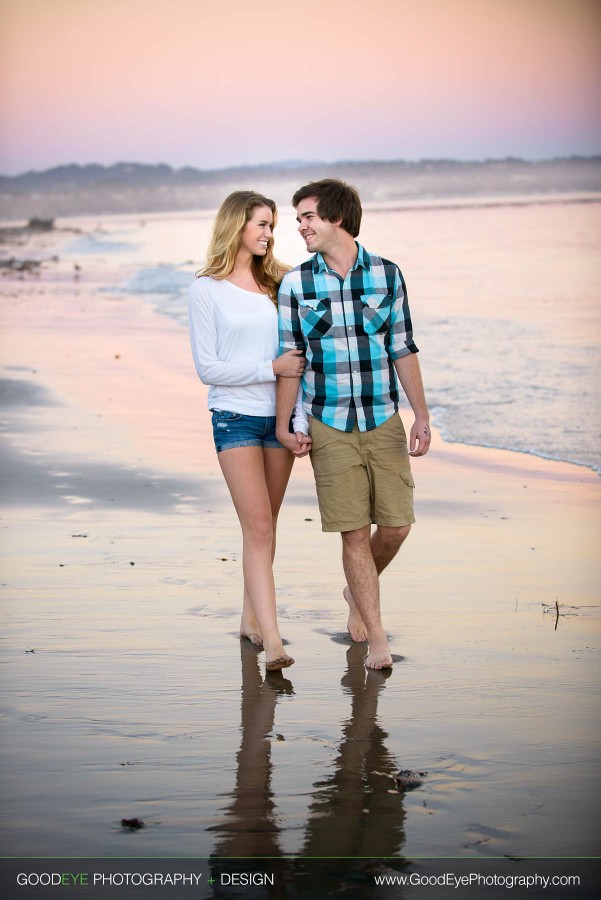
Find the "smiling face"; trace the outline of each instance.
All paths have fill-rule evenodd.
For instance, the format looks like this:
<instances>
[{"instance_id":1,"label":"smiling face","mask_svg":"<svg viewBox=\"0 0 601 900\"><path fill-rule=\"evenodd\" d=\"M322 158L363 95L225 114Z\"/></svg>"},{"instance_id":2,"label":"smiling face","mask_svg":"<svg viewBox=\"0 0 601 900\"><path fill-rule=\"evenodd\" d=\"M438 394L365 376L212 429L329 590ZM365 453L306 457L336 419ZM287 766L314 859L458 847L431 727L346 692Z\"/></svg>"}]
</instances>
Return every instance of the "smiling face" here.
<instances>
[{"instance_id":1,"label":"smiling face","mask_svg":"<svg viewBox=\"0 0 601 900\"><path fill-rule=\"evenodd\" d=\"M296 209L299 234L305 239L307 250L311 253L319 252L327 254L338 244L340 225L322 219L317 210L317 199L313 196L300 201Z\"/></svg>"},{"instance_id":2,"label":"smiling face","mask_svg":"<svg viewBox=\"0 0 601 900\"><path fill-rule=\"evenodd\" d=\"M272 237L273 214L270 208L266 206L258 206L254 208L250 217L243 229L241 235L240 251L244 251L253 256L265 256Z\"/></svg>"}]
</instances>

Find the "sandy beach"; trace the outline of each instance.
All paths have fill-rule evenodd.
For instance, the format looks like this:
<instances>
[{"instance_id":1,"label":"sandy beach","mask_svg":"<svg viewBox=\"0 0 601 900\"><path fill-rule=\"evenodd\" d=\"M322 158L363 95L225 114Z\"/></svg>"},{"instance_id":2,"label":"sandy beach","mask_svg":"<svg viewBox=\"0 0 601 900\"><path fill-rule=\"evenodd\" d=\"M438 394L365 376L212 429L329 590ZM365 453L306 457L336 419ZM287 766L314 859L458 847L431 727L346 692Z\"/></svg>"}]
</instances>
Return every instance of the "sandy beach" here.
<instances>
[{"instance_id":1,"label":"sandy beach","mask_svg":"<svg viewBox=\"0 0 601 900\"><path fill-rule=\"evenodd\" d=\"M276 575L283 635L298 663L284 674L265 678L261 655L237 640L241 592L241 538L212 447L205 393L193 370L186 329L134 297L111 293L108 273L92 263L79 272L61 258L44 263L39 274L6 272L1 279L3 325L1 387L4 476L2 487L2 647L5 792L1 846L6 857L381 857L419 868L419 858L450 857L469 860L595 857L600 849L598 759L599 597L600 478L588 469L521 454L445 443L437 433L430 456L414 462L417 523L401 555L383 576L383 614L396 664L390 675L364 672L363 648L346 640L339 537L321 533L309 460L296 463L280 519ZM47 253L61 235L30 235L17 251L28 258ZM393 776L402 768L428 773L417 790L399 790ZM123 818L143 820L142 829L123 829Z\"/></svg>"}]
</instances>

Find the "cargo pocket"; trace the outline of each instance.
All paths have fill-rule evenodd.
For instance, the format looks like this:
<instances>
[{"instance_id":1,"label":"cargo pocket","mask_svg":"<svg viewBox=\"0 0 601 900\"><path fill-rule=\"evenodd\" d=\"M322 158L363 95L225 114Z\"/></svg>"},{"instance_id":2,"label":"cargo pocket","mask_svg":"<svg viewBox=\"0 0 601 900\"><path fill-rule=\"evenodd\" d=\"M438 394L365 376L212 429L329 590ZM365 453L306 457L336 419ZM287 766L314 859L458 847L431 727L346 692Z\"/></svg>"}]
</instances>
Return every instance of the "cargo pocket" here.
<instances>
[{"instance_id":1,"label":"cargo pocket","mask_svg":"<svg viewBox=\"0 0 601 900\"><path fill-rule=\"evenodd\" d=\"M411 488L415 488L415 484L411 471L406 472L404 471L400 473L400 477L407 486Z\"/></svg>"}]
</instances>

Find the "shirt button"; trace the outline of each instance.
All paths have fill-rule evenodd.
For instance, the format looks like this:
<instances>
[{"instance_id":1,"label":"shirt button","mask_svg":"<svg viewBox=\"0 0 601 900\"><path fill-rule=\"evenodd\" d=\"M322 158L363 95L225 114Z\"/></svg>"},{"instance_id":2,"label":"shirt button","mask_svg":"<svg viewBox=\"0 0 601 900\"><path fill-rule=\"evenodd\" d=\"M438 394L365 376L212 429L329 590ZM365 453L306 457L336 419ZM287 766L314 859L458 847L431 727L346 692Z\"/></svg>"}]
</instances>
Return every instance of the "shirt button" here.
<instances>
[{"instance_id":1,"label":"shirt button","mask_svg":"<svg viewBox=\"0 0 601 900\"><path fill-rule=\"evenodd\" d=\"M351 331L353 330L353 327L352 326L348 326L348 330Z\"/></svg>"}]
</instances>

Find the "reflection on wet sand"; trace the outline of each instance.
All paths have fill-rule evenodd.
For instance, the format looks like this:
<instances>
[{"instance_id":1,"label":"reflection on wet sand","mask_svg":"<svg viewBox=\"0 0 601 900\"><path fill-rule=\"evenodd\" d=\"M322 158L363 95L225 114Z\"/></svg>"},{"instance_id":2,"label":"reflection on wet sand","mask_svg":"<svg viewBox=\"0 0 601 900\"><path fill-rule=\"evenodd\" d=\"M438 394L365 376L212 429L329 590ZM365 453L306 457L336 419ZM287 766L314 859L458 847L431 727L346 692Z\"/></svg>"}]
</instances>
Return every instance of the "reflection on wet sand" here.
<instances>
[{"instance_id":1,"label":"reflection on wet sand","mask_svg":"<svg viewBox=\"0 0 601 900\"><path fill-rule=\"evenodd\" d=\"M292 683L279 671L267 673L264 681L259 668L258 651L249 642L241 641L242 682L241 697L241 743L237 758L237 775L231 803L227 810L225 822L211 829L217 831L221 837L215 849L215 857L280 857L281 850L278 842L279 830L275 820L275 805L271 784L272 767L271 760L271 742L265 737L273 730L276 704L280 695L293 693Z\"/></svg>"},{"instance_id":2,"label":"reflection on wet sand","mask_svg":"<svg viewBox=\"0 0 601 900\"><path fill-rule=\"evenodd\" d=\"M375 671L364 669L365 648L355 643L347 651L347 670L341 682L343 689L351 698L350 716L343 724L339 752L334 763L334 772L323 781L316 783L313 801L310 807L303 854L308 857L326 856L341 857L397 857L404 840L403 826L404 812L401 797L395 787L394 776L399 766L385 745L386 733L377 722L378 696L392 670Z\"/></svg>"},{"instance_id":3,"label":"reflection on wet sand","mask_svg":"<svg viewBox=\"0 0 601 900\"><path fill-rule=\"evenodd\" d=\"M272 789L271 743L266 737L274 730L276 705L280 695L293 693L292 683L280 673L269 673L263 681L259 668L257 652L249 645L241 644L242 670L242 738L237 760L236 784L223 823L211 828L219 834L213 857L213 878L229 870L227 860L245 858L244 871L266 871L265 858L270 856L269 870L275 877L274 886L265 886L265 896L304 897L319 896L330 880L339 883L342 870L348 869L352 881L359 890L377 858L399 856L404 840L404 812L402 796L395 787L394 776L399 766L385 745L387 734L377 722L378 695L392 671L367 671L364 666L364 646L353 644L347 652L347 669L341 681L343 692L351 698L350 714L342 723L341 739L332 772L314 784L306 822L302 857L282 859L276 804Z\"/></svg>"}]
</instances>

